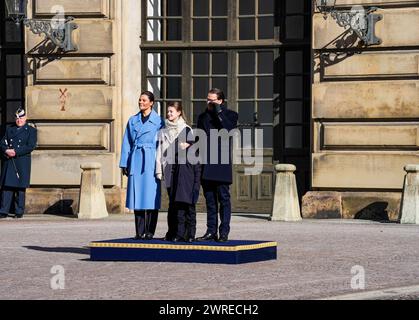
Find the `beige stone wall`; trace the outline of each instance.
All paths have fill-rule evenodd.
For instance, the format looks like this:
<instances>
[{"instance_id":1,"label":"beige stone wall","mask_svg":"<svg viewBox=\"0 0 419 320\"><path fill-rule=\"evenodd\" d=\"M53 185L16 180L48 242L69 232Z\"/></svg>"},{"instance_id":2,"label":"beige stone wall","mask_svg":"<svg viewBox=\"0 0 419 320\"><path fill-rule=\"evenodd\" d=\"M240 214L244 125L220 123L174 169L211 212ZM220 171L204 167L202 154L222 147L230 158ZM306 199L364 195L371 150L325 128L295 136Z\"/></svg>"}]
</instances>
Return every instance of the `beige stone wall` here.
<instances>
[{"instance_id":1,"label":"beige stone wall","mask_svg":"<svg viewBox=\"0 0 419 320\"><path fill-rule=\"evenodd\" d=\"M403 168L406 163L419 163L419 76L419 1L354 0L350 1L338 0L337 5L350 8L354 5L373 5L381 8L375 13L383 14L383 19L376 24L376 35L383 40L380 45L359 48L359 41L353 37L339 38L345 30L339 27L331 17L325 20L321 13L315 13L313 21L314 77L312 107L313 129L312 184L314 190L370 190L381 191L402 189L404 173Z\"/></svg>"},{"instance_id":2,"label":"beige stone wall","mask_svg":"<svg viewBox=\"0 0 419 320\"><path fill-rule=\"evenodd\" d=\"M333 64L329 64L322 75L322 80L337 80L348 79L365 80L369 78L376 78L391 77L395 78L412 77L419 77L419 50L397 50L393 51L367 51L360 54L356 54L348 55L344 53L331 55L333 58L338 60L340 63ZM320 73L316 73L316 82L319 82ZM321 62L318 56L316 60L317 65ZM342 60L338 59L342 55Z\"/></svg>"},{"instance_id":3,"label":"beige stone wall","mask_svg":"<svg viewBox=\"0 0 419 320\"><path fill-rule=\"evenodd\" d=\"M124 182L118 167L122 136L128 118L137 112L137 99L141 86L140 25L141 2L136 0L36 0L28 2L29 17L48 19L53 18L55 10L63 8L66 16L73 16L78 27L73 33L73 39L78 48L76 53L58 54L53 46L45 44L44 37L35 35L27 28L25 36L28 65L28 85L26 89L26 105L29 116L38 126L39 134L39 148L34 152L31 182L33 187L30 191L28 201L34 204L34 209L39 213L48 211L48 200L43 206L37 197L43 198L47 190L56 190L62 201L77 203L78 192L65 192L80 185L80 164L86 162L98 162L102 164L103 183L108 188L106 192L110 212L123 211L123 190Z\"/></svg>"},{"instance_id":4,"label":"beige stone wall","mask_svg":"<svg viewBox=\"0 0 419 320\"><path fill-rule=\"evenodd\" d=\"M377 10L375 13L383 15L383 20L376 24L376 33L377 37L382 38L382 43L378 46L385 47L416 46L419 41L419 34L413 30L419 30L419 21L418 17L419 13L419 4L417 8L390 8ZM321 14L315 14L313 19L314 31L313 45L315 49L321 49L325 48L332 49L337 48L333 40L340 37L345 30L336 24L335 20L331 19L324 20L323 15ZM347 39L345 45L355 46L358 42L353 43ZM408 32L410 30L413 32Z\"/></svg>"},{"instance_id":5,"label":"beige stone wall","mask_svg":"<svg viewBox=\"0 0 419 320\"><path fill-rule=\"evenodd\" d=\"M118 28L116 21L120 14L116 0L60 1L38 0L33 2L34 6L29 8L34 17L48 19L59 5L63 7L66 16L74 16L78 29L72 35L78 49L76 53L56 55L54 51L44 43L44 36L34 34L26 28L26 48L29 68L28 85L26 92L26 104L29 117L39 125L39 149L34 153L32 180L34 186L77 186L80 182L80 164L84 161L97 161L103 163L104 179L107 186L119 186L121 180L116 167L118 144L116 138L121 130L121 111L119 103L120 98L118 90L120 86L116 75L120 72L118 62L120 52L117 34Z\"/></svg>"},{"instance_id":6,"label":"beige stone wall","mask_svg":"<svg viewBox=\"0 0 419 320\"><path fill-rule=\"evenodd\" d=\"M339 7L352 7L353 5L374 6L383 7L399 5L400 6L405 6L419 4L419 0L336 0L336 6Z\"/></svg>"},{"instance_id":7,"label":"beige stone wall","mask_svg":"<svg viewBox=\"0 0 419 320\"><path fill-rule=\"evenodd\" d=\"M70 1L66 0L36 0L34 7L34 13L36 17L51 17L51 8L56 6L60 6L64 7L66 14L72 16L77 16L84 17L82 16L99 17L110 17L111 12L111 8L113 4L113 0L74 0Z\"/></svg>"},{"instance_id":8,"label":"beige stone wall","mask_svg":"<svg viewBox=\"0 0 419 320\"><path fill-rule=\"evenodd\" d=\"M40 64L40 68L35 68L33 75L35 84L39 85L53 83L64 83L62 84L71 83L94 84L110 85L112 80L111 73L111 57L64 57L59 60L53 60L44 63L41 59L34 58L33 63Z\"/></svg>"},{"instance_id":9,"label":"beige stone wall","mask_svg":"<svg viewBox=\"0 0 419 320\"><path fill-rule=\"evenodd\" d=\"M47 149L66 148L70 150L73 149L93 149L110 151L111 146L110 141L112 138L110 134L111 131L110 124L106 123L96 123L92 124L78 123L67 124L53 123L37 123L38 133L38 145L39 149Z\"/></svg>"}]
</instances>

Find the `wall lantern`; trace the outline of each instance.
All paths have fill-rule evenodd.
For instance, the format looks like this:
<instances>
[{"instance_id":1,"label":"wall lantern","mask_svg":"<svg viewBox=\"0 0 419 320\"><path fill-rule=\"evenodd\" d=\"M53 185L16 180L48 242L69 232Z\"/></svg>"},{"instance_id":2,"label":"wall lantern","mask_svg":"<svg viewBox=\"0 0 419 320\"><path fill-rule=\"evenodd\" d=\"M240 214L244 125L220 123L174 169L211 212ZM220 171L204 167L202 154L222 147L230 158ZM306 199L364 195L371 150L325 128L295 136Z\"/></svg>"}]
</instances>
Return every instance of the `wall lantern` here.
<instances>
[{"instance_id":1,"label":"wall lantern","mask_svg":"<svg viewBox=\"0 0 419 320\"><path fill-rule=\"evenodd\" d=\"M64 52L70 52L79 50L72 42L72 32L79 27L71 21L75 20L72 16L65 19L57 19L55 18L50 20L30 19L27 18L27 0L5 0L8 14L8 17L12 19L17 24L23 23L26 26L35 34L43 34L59 48Z\"/></svg>"},{"instance_id":2,"label":"wall lantern","mask_svg":"<svg viewBox=\"0 0 419 320\"><path fill-rule=\"evenodd\" d=\"M338 25L346 29L349 28L353 30L359 38L363 41L365 45L376 45L381 44L382 40L375 36L375 24L383 18L381 14L375 14L371 13L379 9L376 7L372 7L366 10L361 6L354 6L351 11L337 10L335 5L337 0L315 0L315 4L318 10L323 13L325 20L330 13L332 18L336 20Z\"/></svg>"}]
</instances>

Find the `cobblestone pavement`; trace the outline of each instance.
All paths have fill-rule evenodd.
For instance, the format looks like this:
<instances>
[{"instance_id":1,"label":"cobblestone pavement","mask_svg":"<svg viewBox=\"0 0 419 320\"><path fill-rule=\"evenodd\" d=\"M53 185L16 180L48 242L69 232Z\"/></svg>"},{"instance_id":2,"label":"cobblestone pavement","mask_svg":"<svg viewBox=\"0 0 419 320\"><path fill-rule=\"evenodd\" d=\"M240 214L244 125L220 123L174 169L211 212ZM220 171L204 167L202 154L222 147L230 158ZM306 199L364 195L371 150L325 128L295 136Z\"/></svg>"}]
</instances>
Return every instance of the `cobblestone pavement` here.
<instances>
[{"instance_id":1,"label":"cobblestone pavement","mask_svg":"<svg viewBox=\"0 0 419 320\"><path fill-rule=\"evenodd\" d=\"M415 301L419 300L419 294L414 294L416 295L406 295L398 296L387 298L379 298L375 300L378 300L410 300L415 300Z\"/></svg>"},{"instance_id":2,"label":"cobblestone pavement","mask_svg":"<svg viewBox=\"0 0 419 320\"><path fill-rule=\"evenodd\" d=\"M278 260L234 266L228 265L218 265L155 263L89 262L89 251L86 247L90 241L123 238L132 236L134 231L133 217L126 215L117 215L101 221L81 221L72 218L48 216L30 216L18 221L10 219L0 221L0 299L150 299L154 300L179 299L240 299L251 300L292 299L317 299L359 293L350 286L357 274L352 274L353 266L361 266L365 272L365 292L393 288L408 287L419 285L419 226L413 226L349 220L306 220L300 223L283 223L269 222L266 215L234 215L232 222L231 239L278 241ZM51 290L52 266L62 266L65 271L65 290ZM419 287L418 292L394 293L393 299L418 299ZM166 230L166 215L161 213L157 235L162 237ZM205 214L198 215L198 236L205 232ZM383 297L370 297L368 299L379 299Z\"/></svg>"}]
</instances>

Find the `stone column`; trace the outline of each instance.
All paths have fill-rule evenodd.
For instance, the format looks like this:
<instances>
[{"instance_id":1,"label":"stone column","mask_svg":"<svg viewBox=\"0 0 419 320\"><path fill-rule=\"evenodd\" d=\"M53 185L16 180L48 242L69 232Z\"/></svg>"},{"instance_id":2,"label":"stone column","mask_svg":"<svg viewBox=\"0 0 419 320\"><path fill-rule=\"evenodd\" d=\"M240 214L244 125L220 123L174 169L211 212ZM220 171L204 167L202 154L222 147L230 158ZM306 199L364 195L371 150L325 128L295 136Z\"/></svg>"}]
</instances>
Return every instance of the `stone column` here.
<instances>
[{"instance_id":1,"label":"stone column","mask_svg":"<svg viewBox=\"0 0 419 320\"><path fill-rule=\"evenodd\" d=\"M296 168L294 165L284 164L279 164L275 166L276 173L276 183L272 215L271 217L271 221L285 221L289 222L302 220L301 215L295 175Z\"/></svg>"},{"instance_id":2,"label":"stone column","mask_svg":"<svg viewBox=\"0 0 419 320\"><path fill-rule=\"evenodd\" d=\"M407 165L404 169L407 173L405 177L404 184L400 214L400 220L401 224L419 224L419 165Z\"/></svg>"},{"instance_id":3,"label":"stone column","mask_svg":"<svg viewBox=\"0 0 419 320\"><path fill-rule=\"evenodd\" d=\"M78 219L100 219L108 217L108 212L107 210L105 196L102 183L101 167L102 167L100 163L88 163L81 165L82 173L79 201Z\"/></svg>"}]
</instances>

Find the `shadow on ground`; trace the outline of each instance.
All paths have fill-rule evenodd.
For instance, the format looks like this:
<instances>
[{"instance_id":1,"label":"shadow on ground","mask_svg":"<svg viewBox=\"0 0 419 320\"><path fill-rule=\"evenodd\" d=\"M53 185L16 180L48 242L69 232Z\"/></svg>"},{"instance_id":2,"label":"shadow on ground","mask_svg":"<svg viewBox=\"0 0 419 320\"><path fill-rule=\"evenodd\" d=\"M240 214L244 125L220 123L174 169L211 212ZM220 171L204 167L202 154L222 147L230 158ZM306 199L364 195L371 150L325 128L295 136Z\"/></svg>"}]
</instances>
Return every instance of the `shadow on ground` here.
<instances>
[{"instance_id":1,"label":"shadow on ground","mask_svg":"<svg viewBox=\"0 0 419 320\"><path fill-rule=\"evenodd\" d=\"M90 249L88 248L84 248L64 247L49 247L29 246L24 246L24 248L31 250L46 252L57 253L70 253L79 254L90 255Z\"/></svg>"},{"instance_id":2,"label":"shadow on ground","mask_svg":"<svg viewBox=\"0 0 419 320\"><path fill-rule=\"evenodd\" d=\"M234 214L234 216L235 216L251 219L256 219L270 221L270 217L264 216L265 215L249 214Z\"/></svg>"}]
</instances>

